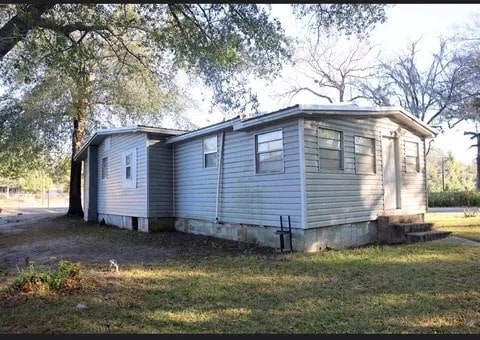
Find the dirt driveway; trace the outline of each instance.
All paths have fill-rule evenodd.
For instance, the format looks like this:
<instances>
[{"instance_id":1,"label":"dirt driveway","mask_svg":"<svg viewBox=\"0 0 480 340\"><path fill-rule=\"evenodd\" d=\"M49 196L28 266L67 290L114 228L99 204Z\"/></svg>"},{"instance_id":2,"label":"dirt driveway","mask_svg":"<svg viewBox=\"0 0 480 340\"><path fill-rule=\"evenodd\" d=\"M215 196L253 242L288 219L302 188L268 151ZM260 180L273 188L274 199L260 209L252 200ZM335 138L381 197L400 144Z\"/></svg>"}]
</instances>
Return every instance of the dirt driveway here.
<instances>
[{"instance_id":1,"label":"dirt driveway","mask_svg":"<svg viewBox=\"0 0 480 340\"><path fill-rule=\"evenodd\" d=\"M61 260L77 261L89 265L102 267L108 270L110 263L110 259L115 259L120 267L136 264L152 265L159 262L181 258L189 262L194 262L210 256L235 256L251 254L257 254L271 259L276 258L278 254L275 249L210 237L174 232L143 233L105 225L101 226L95 223L86 223L80 219L72 219L65 216L66 208L32 208L4 210L0 214L0 273L17 273L19 269L25 268L27 261L33 261L35 265L48 266ZM450 242L479 247L480 243L455 237L449 237L435 242Z\"/></svg>"},{"instance_id":2,"label":"dirt driveway","mask_svg":"<svg viewBox=\"0 0 480 340\"><path fill-rule=\"evenodd\" d=\"M0 234L15 232L20 231L34 222L50 217L63 215L67 213L67 208L3 208L0 214Z\"/></svg>"},{"instance_id":3,"label":"dirt driveway","mask_svg":"<svg viewBox=\"0 0 480 340\"><path fill-rule=\"evenodd\" d=\"M23 215L14 215L20 213L11 211L8 215L4 212L0 215L3 221L0 225L0 273L16 273L20 269L25 268L27 261L33 261L35 265L48 266L61 260L78 261L84 264L109 268L110 259L115 259L120 267L131 264L143 264L147 265L182 257L191 262L210 256L217 256L221 254L227 256L236 256L249 253L276 257L275 249L209 237L178 232L171 232L145 233L123 229L117 227L87 223L80 219L72 219L65 216L65 211L53 209L40 211L41 210L23 210Z\"/></svg>"}]
</instances>

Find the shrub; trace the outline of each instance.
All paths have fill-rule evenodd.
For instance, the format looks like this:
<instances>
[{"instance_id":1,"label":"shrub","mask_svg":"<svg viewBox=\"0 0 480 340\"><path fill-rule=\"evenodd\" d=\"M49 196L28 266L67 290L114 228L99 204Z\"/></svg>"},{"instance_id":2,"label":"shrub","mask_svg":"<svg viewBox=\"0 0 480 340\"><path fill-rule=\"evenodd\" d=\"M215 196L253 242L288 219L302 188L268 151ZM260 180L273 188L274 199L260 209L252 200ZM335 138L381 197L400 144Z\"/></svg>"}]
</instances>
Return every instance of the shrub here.
<instances>
[{"instance_id":1,"label":"shrub","mask_svg":"<svg viewBox=\"0 0 480 340\"><path fill-rule=\"evenodd\" d=\"M34 262L28 262L27 269L20 271L19 275L12 283L9 287L10 292L51 291L59 291L77 286L80 281L80 264L61 260L55 270L38 269L34 267Z\"/></svg>"},{"instance_id":2,"label":"shrub","mask_svg":"<svg viewBox=\"0 0 480 340\"><path fill-rule=\"evenodd\" d=\"M446 191L442 192L429 192L428 197L428 207L442 207L465 206L480 206L480 193L472 191Z\"/></svg>"}]
</instances>

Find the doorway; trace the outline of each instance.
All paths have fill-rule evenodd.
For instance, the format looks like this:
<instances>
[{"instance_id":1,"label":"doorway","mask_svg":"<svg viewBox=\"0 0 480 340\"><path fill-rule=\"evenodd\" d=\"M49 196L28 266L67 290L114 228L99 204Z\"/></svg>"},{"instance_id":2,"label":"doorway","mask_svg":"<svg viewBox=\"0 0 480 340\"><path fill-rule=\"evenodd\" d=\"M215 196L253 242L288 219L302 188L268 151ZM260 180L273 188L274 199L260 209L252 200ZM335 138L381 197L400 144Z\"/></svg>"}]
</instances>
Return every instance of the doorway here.
<instances>
[{"instance_id":1,"label":"doorway","mask_svg":"<svg viewBox=\"0 0 480 340\"><path fill-rule=\"evenodd\" d=\"M400 193L401 195L400 177L399 156L398 139L390 137L382 137L382 154L383 174L384 196L384 210L392 210L401 208Z\"/></svg>"}]
</instances>

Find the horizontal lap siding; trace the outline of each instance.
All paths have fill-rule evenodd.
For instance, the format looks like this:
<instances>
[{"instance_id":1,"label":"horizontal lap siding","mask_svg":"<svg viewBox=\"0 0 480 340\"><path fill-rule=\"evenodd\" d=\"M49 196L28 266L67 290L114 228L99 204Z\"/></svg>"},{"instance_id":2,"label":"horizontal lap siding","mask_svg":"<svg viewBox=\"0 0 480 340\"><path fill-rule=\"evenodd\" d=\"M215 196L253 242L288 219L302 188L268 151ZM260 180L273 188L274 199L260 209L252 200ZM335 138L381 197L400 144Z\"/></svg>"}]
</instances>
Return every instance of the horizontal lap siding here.
<instances>
[{"instance_id":1,"label":"horizontal lap siding","mask_svg":"<svg viewBox=\"0 0 480 340\"><path fill-rule=\"evenodd\" d=\"M147 156L146 151L147 139L145 134L119 134L111 136L111 148L105 151L105 142L98 147L98 213L128 216L147 217ZM121 174L122 168L121 153L135 147L136 147L137 155L136 169L137 179L137 188L123 188ZM108 156L108 179L103 180L101 174L102 158Z\"/></svg>"},{"instance_id":2,"label":"horizontal lap siding","mask_svg":"<svg viewBox=\"0 0 480 340\"><path fill-rule=\"evenodd\" d=\"M384 210L381 135L389 136L399 125L387 118L349 118L335 119L329 118L317 121L311 120L305 120L305 142L304 146L305 154L306 196L307 222L309 228L338 224L358 222L374 219ZM343 131L344 143L344 170L335 171L319 170L317 131L318 126ZM421 141L421 139L408 132L400 138L400 163L402 187L402 206L406 213L415 206L421 206L421 202L425 202L425 187L424 177L421 173L413 175L405 174L405 158L402 150L403 138L414 141ZM376 174L355 174L354 136L363 136L375 139ZM421 157L420 161L423 165L423 143L420 151Z\"/></svg>"},{"instance_id":3,"label":"horizontal lap siding","mask_svg":"<svg viewBox=\"0 0 480 340\"><path fill-rule=\"evenodd\" d=\"M422 140L418 137L409 132L407 132L403 137L399 147L401 160L403 161L401 170L402 174L402 189L401 201L402 209L405 209L413 211L417 210L424 211L426 210L426 204L427 200L425 183L425 146ZM420 172L406 172L405 159L405 141L415 142L419 144L420 164Z\"/></svg>"},{"instance_id":4,"label":"horizontal lap siding","mask_svg":"<svg viewBox=\"0 0 480 340\"><path fill-rule=\"evenodd\" d=\"M173 163L172 144L166 145L164 140L160 140L150 139L148 149L148 177L148 183L149 209L148 213L149 217L173 217Z\"/></svg>"},{"instance_id":5,"label":"horizontal lap siding","mask_svg":"<svg viewBox=\"0 0 480 340\"><path fill-rule=\"evenodd\" d=\"M202 136L185 142L175 143L174 148L174 153L175 211L176 217L189 218L195 218L213 220L215 213L215 203L217 172L217 168L203 168L203 161Z\"/></svg>"},{"instance_id":6,"label":"horizontal lap siding","mask_svg":"<svg viewBox=\"0 0 480 340\"><path fill-rule=\"evenodd\" d=\"M299 167L299 154L298 124L296 120L288 123L274 125L264 128L246 132L240 131L229 131L225 133L223 169L221 184L219 206L219 218L221 222L279 226L279 215L291 215L293 227L301 227L301 195ZM176 213L178 217L199 218L210 220L214 220L215 214L217 179L217 169L203 169L201 137L196 140L175 144L175 179ZM285 173L261 174L255 174L255 134L272 131L283 127L284 157Z\"/></svg>"}]
</instances>

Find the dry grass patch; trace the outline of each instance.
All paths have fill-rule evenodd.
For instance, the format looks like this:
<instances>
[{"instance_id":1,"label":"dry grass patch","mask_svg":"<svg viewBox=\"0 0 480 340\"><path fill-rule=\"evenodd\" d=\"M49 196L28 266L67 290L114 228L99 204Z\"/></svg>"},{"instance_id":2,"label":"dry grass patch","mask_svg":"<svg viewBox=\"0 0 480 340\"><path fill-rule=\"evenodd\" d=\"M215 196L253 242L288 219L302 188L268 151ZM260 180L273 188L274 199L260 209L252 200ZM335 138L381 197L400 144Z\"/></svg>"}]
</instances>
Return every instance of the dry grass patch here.
<instances>
[{"instance_id":1,"label":"dry grass patch","mask_svg":"<svg viewBox=\"0 0 480 340\"><path fill-rule=\"evenodd\" d=\"M466 217L463 212L454 213L450 212L440 212L438 213L426 213L425 218L426 222L430 222L435 223L436 229L446 231L451 231L453 236L461 237L469 239L476 241L480 241L480 216Z\"/></svg>"}]
</instances>

